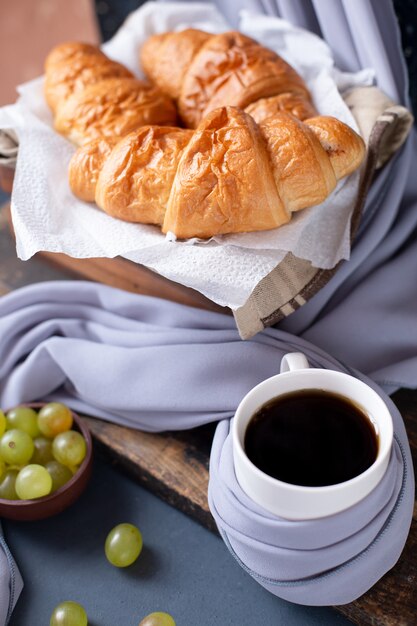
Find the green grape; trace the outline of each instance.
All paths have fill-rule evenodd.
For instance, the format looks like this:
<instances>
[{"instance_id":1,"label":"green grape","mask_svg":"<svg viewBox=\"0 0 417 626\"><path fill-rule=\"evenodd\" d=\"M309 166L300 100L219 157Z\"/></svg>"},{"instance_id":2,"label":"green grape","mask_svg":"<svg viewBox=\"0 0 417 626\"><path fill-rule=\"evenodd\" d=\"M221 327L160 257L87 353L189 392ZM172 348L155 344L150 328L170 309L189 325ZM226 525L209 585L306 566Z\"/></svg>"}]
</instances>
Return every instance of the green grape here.
<instances>
[{"instance_id":1,"label":"green grape","mask_svg":"<svg viewBox=\"0 0 417 626\"><path fill-rule=\"evenodd\" d=\"M82 462L86 455L86 442L82 435L78 431L70 430L65 432L58 434L53 441L53 454L55 459L62 464L70 467L73 466L78 465Z\"/></svg>"},{"instance_id":2,"label":"green grape","mask_svg":"<svg viewBox=\"0 0 417 626\"><path fill-rule=\"evenodd\" d=\"M52 444L51 440L43 436L39 436L33 440L34 446L34 451L30 461L33 464L46 465L48 462L53 460Z\"/></svg>"},{"instance_id":3,"label":"green grape","mask_svg":"<svg viewBox=\"0 0 417 626\"><path fill-rule=\"evenodd\" d=\"M41 434L37 424L38 418L36 411L28 407L18 406L8 412L6 418L7 430L18 429L25 432L33 438L38 436Z\"/></svg>"},{"instance_id":4,"label":"green grape","mask_svg":"<svg viewBox=\"0 0 417 626\"><path fill-rule=\"evenodd\" d=\"M145 617L140 623L139 626L177 626L172 616L164 612L154 612Z\"/></svg>"},{"instance_id":5,"label":"green grape","mask_svg":"<svg viewBox=\"0 0 417 626\"><path fill-rule=\"evenodd\" d=\"M16 492L20 499L27 500L36 499L50 494L52 487L52 479L46 468L40 465L33 464L29 464L19 471L15 484Z\"/></svg>"},{"instance_id":6,"label":"green grape","mask_svg":"<svg viewBox=\"0 0 417 626\"><path fill-rule=\"evenodd\" d=\"M58 462L59 461L52 460L45 465L45 467L52 479L52 492L56 491L69 481L72 478L73 474L70 468Z\"/></svg>"},{"instance_id":7,"label":"green grape","mask_svg":"<svg viewBox=\"0 0 417 626\"><path fill-rule=\"evenodd\" d=\"M0 409L0 437L3 435L6 429L7 425L6 417L4 413Z\"/></svg>"},{"instance_id":8,"label":"green grape","mask_svg":"<svg viewBox=\"0 0 417 626\"><path fill-rule=\"evenodd\" d=\"M52 438L59 434L59 433L67 431L71 429L73 423L73 419L71 411L68 407L60 403L53 402L45 405L40 411L38 417L38 427L45 436Z\"/></svg>"},{"instance_id":9,"label":"green grape","mask_svg":"<svg viewBox=\"0 0 417 626\"><path fill-rule=\"evenodd\" d=\"M8 469L0 481L0 498L5 499L11 500L15 500L19 499L15 487L15 482L19 471L15 470Z\"/></svg>"},{"instance_id":10,"label":"green grape","mask_svg":"<svg viewBox=\"0 0 417 626\"><path fill-rule=\"evenodd\" d=\"M114 527L107 536L105 544L105 553L108 560L111 564L117 567L126 567L134 563L140 554L142 549L143 542L141 533L134 525L127 523L123 523Z\"/></svg>"},{"instance_id":11,"label":"green grape","mask_svg":"<svg viewBox=\"0 0 417 626\"><path fill-rule=\"evenodd\" d=\"M16 465L20 466L28 463L32 456L34 451L34 444L32 439L26 432L16 429L5 431L0 441L0 453L2 460L11 465Z\"/></svg>"},{"instance_id":12,"label":"green grape","mask_svg":"<svg viewBox=\"0 0 417 626\"><path fill-rule=\"evenodd\" d=\"M88 621L87 614L84 608L79 604L72 601L65 601L56 606L50 618L50 626L88 626Z\"/></svg>"},{"instance_id":13,"label":"green grape","mask_svg":"<svg viewBox=\"0 0 417 626\"><path fill-rule=\"evenodd\" d=\"M2 478L6 471L6 465L2 459L0 459L0 479Z\"/></svg>"}]
</instances>

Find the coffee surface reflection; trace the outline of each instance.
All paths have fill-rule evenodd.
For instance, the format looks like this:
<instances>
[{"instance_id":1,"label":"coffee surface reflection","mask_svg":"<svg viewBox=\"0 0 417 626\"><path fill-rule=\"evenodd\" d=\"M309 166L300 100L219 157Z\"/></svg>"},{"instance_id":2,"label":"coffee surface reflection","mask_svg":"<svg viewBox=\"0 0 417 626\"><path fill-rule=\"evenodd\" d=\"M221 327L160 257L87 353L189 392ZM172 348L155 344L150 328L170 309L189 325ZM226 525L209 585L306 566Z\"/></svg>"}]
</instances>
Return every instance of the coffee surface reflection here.
<instances>
[{"instance_id":1,"label":"coffee surface reflection","mask_svg":"<svg viewBox=\"0 0 417 626\"><path fill-rule=\"evenodd\" d=\"M245 433L244 447L248 458L261 470L272 477L291 484L315 487L326 486L347 481L362 473L375 462L378 451L378 437L373 424L361 408L342 396L325 391L315 390L304 390L282 395L267 402L252 416Z\"/></svg>"}]
</instances>

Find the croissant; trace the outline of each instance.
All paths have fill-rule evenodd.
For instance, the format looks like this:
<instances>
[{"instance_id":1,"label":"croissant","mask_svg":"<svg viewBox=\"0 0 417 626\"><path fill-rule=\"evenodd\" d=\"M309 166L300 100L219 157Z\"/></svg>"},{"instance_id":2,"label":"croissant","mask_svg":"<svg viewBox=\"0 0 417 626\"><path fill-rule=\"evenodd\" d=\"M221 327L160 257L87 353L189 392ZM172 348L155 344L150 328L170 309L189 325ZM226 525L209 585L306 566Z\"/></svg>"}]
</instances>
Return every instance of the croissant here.
<instances>
[{"instance_id":1,"label":"croissant","mask_svg":"<svg viewBox=\"0 0 417 626\"><path fill-rule=\"evenodd\" d=\"M244 108L259 122L280 111L289 112L302 120L318 115L305 82L293 68L274 52L248 37L236 31L213 35L194 29L187 29L180 32L170 32L152 36L144 44L140 53L140 61L145 74L165 93L176 100L181 117L186 127L195 128L204 116L214 109L228 105Z\"/></svg>"},{"instance_id":2,"label":"croissant","mask_svg":"<svg viewBox=\"0 0 417 626\"><path fill-rule=\"evenodd\" d=\"M114 144L104 145L97 140L78 149L70 162L70 183L73 193L84 200L95 201L106 213L124 220L161 225L163 233L172 232L179 238L208 238L214 235L272 229L288 222L293 212L323 202L336 186L337 181L355 170L363 160L365 151L363 140L345 124L332 117L318 116L302 122L291 114L280 112L257 124L251 115L239 108L229 106L217 108L204 118L195 131L172 127L149 126L138 129Z\"/></svg>"},{"instance_id":3,"label":"croissant","mask_svg":"<svg viewBox=\"0 0 417 626\"><path fill-rule=\"evenodd\" d=\"M79 43L67 43L55 47L47 58L45 65L45 97L55 117L55 129L79 146L99 137L121 137L143 125L152 124L176 124L177 115L175 106L171 99L158 88L145 81L137 80L127 68L111 60L95 46Z\"/></svg>"}]
</instances>

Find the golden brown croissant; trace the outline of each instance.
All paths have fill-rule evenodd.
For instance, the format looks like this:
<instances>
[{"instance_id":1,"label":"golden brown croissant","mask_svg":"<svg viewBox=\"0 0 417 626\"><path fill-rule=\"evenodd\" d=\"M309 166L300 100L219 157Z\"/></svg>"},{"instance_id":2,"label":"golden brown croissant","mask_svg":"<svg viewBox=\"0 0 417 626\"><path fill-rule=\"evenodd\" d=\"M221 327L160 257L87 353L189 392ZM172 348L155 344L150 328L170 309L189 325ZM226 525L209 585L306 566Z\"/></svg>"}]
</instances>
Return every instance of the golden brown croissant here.
<instances>
[{"instance_id":1,"label":"golden brown croissant","mask_svg":"<svg viewBox=\"0 0 417 626\"><path fill-rule=\"evenodd\" d=\"M257 124L251 116L237 107L221 107L211 112L194 131L176 128L151 126L142 128L121 139L114 147L104 147L94 142L79 149L70 163L70 182L73 192L80 198L96 202L107 213L128 221L159 224L164 232L172 232L179 238L201 237L206 238L220 234L272 229L288 222L292 212L323 202L335 187L337 180L353 172L362 162L365 150L363 141L354 131L340 121L330 117L315 117L304 123L284 111Z\"/></svg>"},{"instance_id":2,"label":"golden brown croissant","mask_svg":"<svg viewBox=\"0 0 417 626\"><path fill-rule=\"evenodd\" d=\"M123 77L128 78L134 78L133 74L122 65L109 59L99 48L93 45L74 42L57 45L49 54L45 63L45 83L44 90L46 101L54 113L60 103L64 102L71 94L83 91L85 87L109 78Z\"/></svg>"},{"instance_id":3,"label":"golden brown croissant","mask_svg":"<svg viewBox=\"0 0 417 626\"><path fill-rule=\"evenodd\" d=\"M135 79L129 70L108 58L95 46L78 43L68 43L55 47L47 58L45 66L45 97L55 116L55 129L78 145L82 144L101 137L121 137L135 129L147 124L175 124L177 115L175 107L171 99L156 87L147 82Z\"/></svg>"},{"instance_id":4,"label":"golden brown croissant","mask_svg":"<svg viewBox=\"0 0 417 626\"><path fill-rule=\"evenodd\" d=\"M145 74L169 96L176 99L181 117L187 127L195 128L204 116L217 107L229 105L245 108L258 122L270 115L280 111L290 112L301 120L317 115L308 90L303 80L291 66L275 53L252 39L236 31L213 35L194 29L187 29L180 32L171 32L153 36L146 41L141 50L140 59Z\"/></svg>"},{"instance_id":5,"label":"golden brown croissant","mask_svg":"<svg viewBox=\"0 0 417 626\"><path fill-rule=\"evenodd\" d=\"M170 193L176 173L179 157L192 136L192 131L173 127L148 126L130 134L118 143L104 163L100 173L95 194L95 200L102 209L115 217L128 221L156 224L163 224Z\"/></svg>"},{"instance_id":6,"label":"golden brown croissant","mask_svg":"<svg viewBox=\"0 0 417 626\"><path fill-rule=\"evenodd\" d=\"M101 137L86 144L86 149L79 149L75 154L71 161L71 165L69 169L69 180L70 186L74 193L81 199L88 202L93 202L95 199L95 193L98 177L106 159L110 154L112 149L121 138L103 138Z\"/></svg>"}]
</instances>

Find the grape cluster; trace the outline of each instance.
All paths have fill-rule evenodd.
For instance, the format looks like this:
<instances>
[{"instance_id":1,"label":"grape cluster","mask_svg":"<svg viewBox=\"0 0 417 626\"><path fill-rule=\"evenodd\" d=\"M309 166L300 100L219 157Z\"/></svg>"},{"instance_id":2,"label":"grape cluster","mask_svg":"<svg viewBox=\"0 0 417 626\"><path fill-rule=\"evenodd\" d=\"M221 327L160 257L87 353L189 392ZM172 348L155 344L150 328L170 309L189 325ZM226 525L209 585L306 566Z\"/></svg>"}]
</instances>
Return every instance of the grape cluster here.
<instances>
[{"instance_id":1,"label":"grape cluster","mask_svg":"<svg viewBox=\"0 0 417 626\"><path fill-rule=\"evenodd\" d=\"M53 402L43 406L39 413L30 407L19 406L9 411L6 415L0 411L0 498L11 500L28 500L41 498L55 492L71 479L86 456L87 448L85 439L78 431L72 430L73 420L71 410L63 404Z\"/></svg>"},{"instance_id":2,"label":"grape cluster","mask_svg":"<svg viewBox=\"0 0 417 626\"><path fill-rule=\"evenodd\" d=\"M19 406L9 411L6 415L0 410L0 498L12 500L29 500L43 497L55 492L73 477L86 455L87 447L84 437L77 431L72 429L73 421L71 410L63 404L54 402L44 405L38 412L29 407ZM133 524L121 523L114 527L108 534L105 544L105 553L109 562L116 567L121 568L132 565L140 555L143 543L141 533ZM85 609L78 603L71 601L65 601L56 606L50 618L50 626L88 626L88 618ZM139 626L175 626L175 621L168 613L157 612L149 615L142 620Z\"/></svg>"}]
</instances>

